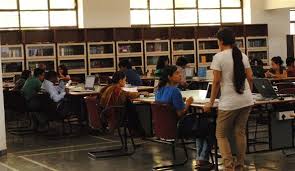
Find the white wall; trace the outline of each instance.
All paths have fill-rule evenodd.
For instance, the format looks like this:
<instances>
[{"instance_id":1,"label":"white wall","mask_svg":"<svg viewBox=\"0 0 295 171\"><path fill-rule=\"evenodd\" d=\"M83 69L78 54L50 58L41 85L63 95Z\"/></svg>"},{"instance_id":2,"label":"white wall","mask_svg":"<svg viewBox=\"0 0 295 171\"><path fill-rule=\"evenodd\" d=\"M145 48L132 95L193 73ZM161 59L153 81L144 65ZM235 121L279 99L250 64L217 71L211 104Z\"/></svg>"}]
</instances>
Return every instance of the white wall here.
<instances>
[{"instance_id":1,"label":"white wall","mask_svg":"<svg viewBox=\"0 0 295 171\"><path fill-rule=\"evenodd\" d=\"M7 149L6 142L6 137L5 120L4 103L3 96L3 83L1 79L0 80L0 151L6 150ZM0 70L1 72L2 70L2 65L0 65ZM2 71L1 73L0 71L0 78L1 78L2 78ZM2 60L1 56L1 52L0 55L0 64L1 62L1 58ZM0 38L0 41L1 42L1 36ZM0 48L1 46L1 44L2 43L0 43Z\"/></svg>"},{"instance_id":2,"label":"white wall","mask_svg":"<svg viewBox=\"0 0 295 171\"><path fill-rule=\"evenodd\" d=\"M83 6L84 18L84 27L87 28L97 28L116 27L130 27L130 1L128 0L84 0Z\"/></svg>"},{"instance_id":3,"label":"white wall","mask_svg":"<svg viewBox=\"0 0 295 171\"><path fill-rule=\"evenodd\" d=\"M295 0L266 0L265 3L265 9L272 9L287 8L295 8Z\"/></svg>"},{"instance_id":4,"label":"white wall","mask_svg":"<svg viewBox=\"0 0 295 171\"><path fill-rule=\"evenodd\" d=\"M281 56L284 60L287 56L287 50L286 35L290 33L289 16L289 9L287 9L265 10L265 1L269 1L267 0L251 0L251 23L254 24L268 24L269 42L269 53L270 59L274 56ZM249 3L249 0L246 0L245 3ZM250 4L245 4L248 5Z\"/></svg>"}]
</instances>

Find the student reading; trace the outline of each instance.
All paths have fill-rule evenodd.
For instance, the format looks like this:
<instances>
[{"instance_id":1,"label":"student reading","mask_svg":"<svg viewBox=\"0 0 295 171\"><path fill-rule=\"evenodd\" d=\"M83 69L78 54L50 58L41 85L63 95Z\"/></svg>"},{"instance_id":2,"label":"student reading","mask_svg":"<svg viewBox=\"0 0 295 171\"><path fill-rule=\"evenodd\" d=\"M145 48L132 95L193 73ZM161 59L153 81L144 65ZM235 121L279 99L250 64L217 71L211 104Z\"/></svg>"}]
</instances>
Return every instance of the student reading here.
<instances>
[{"instance_id":1,"label":"student reading","mask_svg":"<svg viewBox=\"0 0 295 171\"><path fill-rule=\"evenodd\" d=\"M125 73L127 79L127 83L132 85L134 86L138 86L142 85L142 82L139 75L132 69L131 63L127 60L121 60L119 63L119 65L120 71L124 72L124 75Z\"/></svg>"},{"instance_id":2,"label":"student reading","mask_svg":"<svg viewBox=\"0 0 295 171\"><path fill-rule=\"evenodd\" d=\"M288 77L295 77L295 59L291 57L288 57L286 60L287 67L287 71Z\"/></svg>"},{"instance_id":3,"label":"student reading","mask_svg":"<svg viewBox=\"0 0 295 171\"><path fill-rule=\"evenodd\" d=\"M184 103L180 90L176 87L181 83L182 79L182 75L180 70L178 70L176 66L168 66L163 70L158 86L155 97L157 102L166 103L171 105L176 110L178 117L180 117L186 114L190 106L193 102L193 98L191 97L186 100L186 103ZM211 151L211 147L209 143L205 139L201 139L200 138L196 139L196 151L197 153L196 158L197 162L197 166L203 168L212 168L212 164L210 163L209 162L209 152Z\"/></svg>"},{"instance_id":4,"label":"student reading","mask_svg":"<svg viewBox=\"0 0 295 171\"><path fill-rule=\"evenodd\" d=\"M204 110L206 112L210 111L218 94L219 89L221 86L221 96L219 102L217 118L216 136L221 154L223 159L224 171L243 171L246 148L246 137L245 133L246 125L251 108L254 102L251 91L253 76L251 68L247 56L241 52L235 44L235 37L232 31L225 27L217 32L218 43L221 51L213 57L211 68L213 71L213 84L211 94L210 102L205 105ZM235 163L229 141L229 136L234 135L235 141L237 148L237 159Z\"/></svg>"},{"instance_id":5,"label":"student reading","mask_svg":"<svg viewBox=\"0 0 295 171\"><path fill-rule=\"evenodd\" d=\"M100 98L99 102L100 106L102 106L106 108L112 106L122 106L122 104L125 108L125 111L128 118L128 127L132 132L133 135L143 135L144 133L143 129L141 126L134 104L132 104L130 100L134 98L140 97L140 93L141 94L145 95L149 93L143 92L127 92L122 89L126 84L126 80L127 78L124 72L120 71L113 73L112 80L112 84L105 87L100 90ZM110 130L114 130L117 126L117 121L120 119L116 119L119 115L114 112L117 112L113 110L107 113L107 121L108 127Z\"/></svg>"},{"instance_id":6,"label":"student reading","mask_svg":"<svg viewBox=\"0 0 295 171\"><path fill-rule=\"evenodd\" d=\"M283 65L284 62L283 61L280 56L276 56L271 59L271 69L265 73L265 77L270 78L276 78L280 79L283 78L287 78L287 72L284 66Z\"/></svg>"}]
</instances>

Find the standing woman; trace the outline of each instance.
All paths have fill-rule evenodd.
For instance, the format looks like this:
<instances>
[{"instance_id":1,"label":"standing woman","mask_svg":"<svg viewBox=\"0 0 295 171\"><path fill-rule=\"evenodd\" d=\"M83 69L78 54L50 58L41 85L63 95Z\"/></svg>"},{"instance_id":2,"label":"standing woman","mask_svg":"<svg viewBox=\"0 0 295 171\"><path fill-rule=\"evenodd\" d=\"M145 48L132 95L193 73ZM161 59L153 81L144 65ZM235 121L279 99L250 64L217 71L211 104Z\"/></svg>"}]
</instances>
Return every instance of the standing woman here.
<instances>
[{"instance_id":1,"label":"standing woman","mask_svg":"<svg viewBox=\"0 0 295 171\"><path fill-rule=\"evenodd\" d=\"M58 75L59 79L67 82L68 81L71 79L69 73L68 75L68 70L66 66L64 65L60 65L58 68Z\"/></svg>"},{"instance_id":2,"label":"standing woman","mask_svg":"<svg viewBox=\"0 0 295 171\"><path fill-rule=\"evenodd\" d=\"M162 74L165 67L168 66L169 66L169 58L166 56L160 56L157 62L155 74L156 77L161 77Z\"/></svg>"},{"instance_id":3,"label":"standing woman","mask_svg":"<svg viewBox=\"0 0 295 171\"><path fill-rule=\"evenodd\" d=\"M251 91L252 87L253 77L252 71L247 56L240 51L235 44L235 37L232 31L227 28L222 28L217 34L218 41L221 52L215 55L212 62L211 67L213 71L213 85L211 95L210 102L205 105L204 110L207 113L213 105L220 87L221 89L221 96L219 102L217 119L216 136L220 150L223 159L224 171L238 171L243 170L246 150L246 137L245 132L247 120L253 104L254 104ZM237 148L237 159L236 164L234 161L231 147L229 141L229 136L234 134L235 141Z\"/></svg>"}]
</instances>

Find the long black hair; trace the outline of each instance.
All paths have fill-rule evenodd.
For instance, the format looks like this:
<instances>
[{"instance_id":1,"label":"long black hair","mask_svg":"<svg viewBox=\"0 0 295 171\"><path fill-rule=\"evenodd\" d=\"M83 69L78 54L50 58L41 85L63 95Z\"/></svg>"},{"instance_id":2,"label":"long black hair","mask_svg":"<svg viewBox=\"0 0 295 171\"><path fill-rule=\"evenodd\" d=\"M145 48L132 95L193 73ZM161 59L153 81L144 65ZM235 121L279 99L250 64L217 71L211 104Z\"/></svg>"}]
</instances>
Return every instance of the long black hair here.
<instances>
[{"instance_id":1,"label":"long black hair","mask_svg":"<svg viewBox=\"0 0 295 171\"><path fill-rule=\"evenodd\" d=\"M230 45L232 48L232 54L234 66L233 68L235 69L233 71L234 75L234 83L235 91L239 94L243 94L245 89L245 82L246 78L245 67L243 61L243 57L242 53L236 45L235 42L235 36L232 30L228 28L223 28L219 30L217 34L217 39L218 37L219 41L222 41L223 45Z\"/></svg>"},{"instance_id":2,"label":"long black hair","mask_svg":"<svg viewBox=\"0 0 295 171\"><path fill-rule=\"evenodd\" d=\"M118 84L120 80L124 79L126 77L125 73L121 71L118 71L114 73L112 77L112 83L114 84Z\"/></svg>"},{"instance_id":3,"label":"long black hair","mask_svg":"<svg viewBox=\"0 0 295 171\"><path fill-rule=\"evenodd\" d=\"M177 67L175 66L168 66L166 67L165 67L159 81L158 88L159 89L167 85L168 82L169 84L169 75L170 77L177 71Z\"/></svg>"},{"instance_id":4,"label":"long black hair","mask_svg":"<svg viewBox=\"0 0 295 171\"><path fill-rule=\"evenodd\" d=\"M280 56L276 56L272 58L271 61L280 66L280 74L283 74L285 68L282 66L284 62ZM269 71L274 74L277 73L272 69Z\"/></svg>"},{"instance_id":5,"label":"long black hair","mask_svg":"<svg viewBox=\"0 0 295 171\"><path fill-rule=\"evenodd\" d=\"M164 69L165 67L165 62L168 61L169 63L169 58L166 56L160 56L157 62L156 69Z\"/></svg>"},{"instance_id":6,"label":"long black hair","mask_svg":"<svg viewBox=\"0 0 295 171\"><path fill-rule=\"evenodd\" d=\"M62 70L63 70L63 75L66 76L68 75L68 68L64 65L63 64L58 67Z\"/></svg>"}]
</instances>

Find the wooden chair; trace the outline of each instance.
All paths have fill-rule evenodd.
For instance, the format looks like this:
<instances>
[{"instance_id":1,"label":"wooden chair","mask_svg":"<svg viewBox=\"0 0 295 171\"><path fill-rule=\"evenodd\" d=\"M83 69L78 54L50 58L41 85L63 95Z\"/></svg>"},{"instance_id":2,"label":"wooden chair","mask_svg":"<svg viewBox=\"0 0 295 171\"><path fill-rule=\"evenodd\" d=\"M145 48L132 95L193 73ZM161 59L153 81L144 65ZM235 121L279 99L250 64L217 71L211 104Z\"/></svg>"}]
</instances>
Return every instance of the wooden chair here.
<instances>
[{"instance_id":1,"label":"wooden chair","mask_svg":"<svg viewBox=\"0 0 295 171\"><path fill-rule=\"evenodd\" d=\"M188 132L185 128L185 121L192 119L196 119L197 115L195 114L188 114L179 119L178 118L175 111L169 104L155 103L151 105L153 120L155 136L160 139L172 140L171 141L171 148L174 161L176 159L175 150L175 149L179 139L180 140L185 155L185 159L181 162L180 162L170 165L155 167L152 169L157 170L165 170L180 166L182 166L186 164L188 160L188 154L186 146L185 139L189 139L202 138L197 136L196 134L195 136L193 132Z\"/></svg>"},{"instance_id":2,"label":"wooden chair","mask_svg":"<svg viewBox=\"0 0 295 171\"><path fill-rule=\"evenodd\" d=\"M98 107L98 112L99 116L97 118L101 119L100 123L106 123L114 129L112 130L117 130L118 132L119 138L120 136L121 147L117 148L107 149L96 151L92 151L88 152L88 156L92 158L107 158L112 157L129 156L134 154L136 150L136 145L135 145L133 137L128 127L128 119L125 110L125 106L110 106L105 108L101 107ZM130 150L128 146L128 137L130 138L132 149ZM123 134L121 129L121 128L123 129Z\"/></svg>"}]
</instances>

